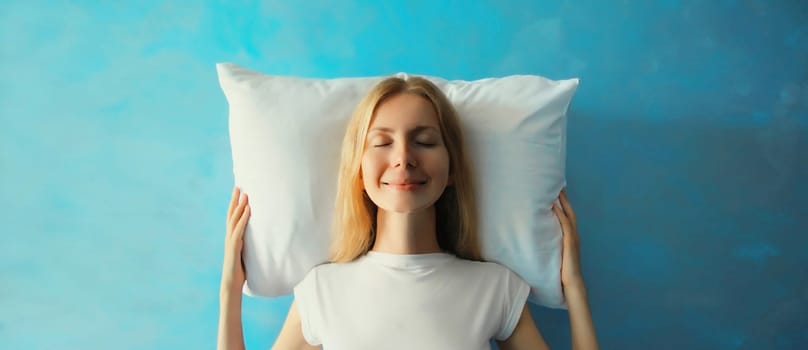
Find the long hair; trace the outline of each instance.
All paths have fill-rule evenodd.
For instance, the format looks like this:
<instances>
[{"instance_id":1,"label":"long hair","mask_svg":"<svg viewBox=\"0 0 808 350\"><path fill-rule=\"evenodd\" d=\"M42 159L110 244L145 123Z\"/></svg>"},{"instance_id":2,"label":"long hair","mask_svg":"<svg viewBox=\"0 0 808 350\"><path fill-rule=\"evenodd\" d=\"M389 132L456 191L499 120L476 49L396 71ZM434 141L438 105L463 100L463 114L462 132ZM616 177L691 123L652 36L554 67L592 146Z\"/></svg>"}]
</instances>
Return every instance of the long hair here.
<instances>
[{"instance_id":1,"label":"long hair","mask_svg":"<svg viewBox=\"0 0 808 350\"><path fill-rule=\"evenodd\" d=\"M362 157L365 150L365 140L376 109L385 99L401 93L410 93L418 95L430 101L435 109L442 137L449 156L449 175L454 183L447 186L435 205L436 231L438 244L442 250L464 259L482 261L481 250L478 237L477 206L473 180L459 119L456 111L443 92L429 80L419 77L400 78L391 77L383 80L373 87L357 106L349 121L342 145L333 228L334 232L331 256L331 262L350 262L363 255L371 249L376 239L376 217L378 208L369 198L362 187L361 170Z\"/></svg>"}]
</instances>

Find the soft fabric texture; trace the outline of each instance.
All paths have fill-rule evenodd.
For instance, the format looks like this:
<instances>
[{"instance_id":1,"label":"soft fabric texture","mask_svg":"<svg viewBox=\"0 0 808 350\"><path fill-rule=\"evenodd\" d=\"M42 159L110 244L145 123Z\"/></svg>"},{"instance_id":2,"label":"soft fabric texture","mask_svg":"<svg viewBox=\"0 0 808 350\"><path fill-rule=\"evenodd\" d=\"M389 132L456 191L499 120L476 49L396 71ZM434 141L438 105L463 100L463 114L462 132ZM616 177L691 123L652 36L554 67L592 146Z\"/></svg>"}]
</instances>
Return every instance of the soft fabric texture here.
<instances>
[{"instance_id":1,"label":"soft fabric texture","mask_svg":"<svg viewBox=\"0 0 808 350\"><path fill-rule=\"evenodd\" d=\"M294 290L295 303L300 315L303 335L308 343L314 345L323 344L325 349L442 349L490 349L490 339L505 340L512 334L527 300L529 286L509 269L494 263L463 260L446 253L402 255L375 252L371 251L354 262L325 264L313 268Z\"/></svg>"},{"instance_id":2,"label":"soft fabric texture","mask_svg":"<svg viewBox=\"0 0 808 350\"><path fill-rule=\"evenodd\" d=\"M235 184L250 196L252 214L246 231L243 257L247 274L244 292L254 296L272 296L288 294L313 266L327 261L335 199L341 142L351 113L360 100L382 77L320 79L265 75L234 64L217 64L219 80L229 105L229 125ZM562 229L550 206L566 183L565 173L567 110L578 84L578 79L555 81L538 76L521 75L470 81L450 81L435 77L426 77L441 88L459 112L477 186L481 242L484 259L497 262L513 270L531 286L530 300L540 305L555 308L566 308L560 281Z\"/></svg>"}]
</instances>

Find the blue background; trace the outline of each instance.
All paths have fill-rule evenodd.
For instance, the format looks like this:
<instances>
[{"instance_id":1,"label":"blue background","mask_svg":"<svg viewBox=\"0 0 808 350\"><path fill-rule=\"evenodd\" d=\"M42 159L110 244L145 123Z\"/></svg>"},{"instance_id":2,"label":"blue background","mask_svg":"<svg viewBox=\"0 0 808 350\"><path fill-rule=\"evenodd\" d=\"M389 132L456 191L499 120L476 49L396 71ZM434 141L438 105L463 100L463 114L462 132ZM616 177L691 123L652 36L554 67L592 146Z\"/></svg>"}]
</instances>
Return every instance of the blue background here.
<instances>
[{"instance_id":1,"label":"blue background","mask_svg":"<svg viewBox=\"0 0 808 350\"><path fill-rule=\"evenodd\" d=\"M603 349L808 349L808 253L808 4L804 1L721 0L609 1L413 1L385 6L373 1L124 2L7 1L0 3L0 303L0 347L7 349L186 349L215 347L225 214L233 183L227 124L227 103L218 85L214 63L226 60L268 73L315 77L384 75L401 71L460 79L535 73L556 79L580 77L582 82L571 108L568 143L569 194L579 217L585 278L599 338ZM269 348L280 329L291 298L245 299L243 316L248 349ZM533 307L537 323L553 349L570 348L567 312Z\"/></svg>"}]
</instances>

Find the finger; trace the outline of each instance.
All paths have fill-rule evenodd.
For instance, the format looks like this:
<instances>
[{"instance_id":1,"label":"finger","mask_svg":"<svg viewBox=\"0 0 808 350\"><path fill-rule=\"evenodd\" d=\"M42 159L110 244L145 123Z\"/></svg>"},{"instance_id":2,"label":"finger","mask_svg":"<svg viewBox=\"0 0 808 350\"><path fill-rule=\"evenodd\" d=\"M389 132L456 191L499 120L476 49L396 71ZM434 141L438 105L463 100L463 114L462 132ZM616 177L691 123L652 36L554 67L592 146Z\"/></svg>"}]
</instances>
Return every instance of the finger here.
<instances>
[{"instance_id":1,"label":"finger","mask_svg":"<svg viewBox=\"0 0 808 350\"><path fill-rule=\"evenodd\" d=\"M575 224L567 215L563 210L557 207L558 212L562 213L563 217L562 227L564 235L564 241L570 244L574 245L578 245L579 238Z\"/></svg>"},{"instance_id":2,"label":"finger","mask_svg":"<svg viewBox=\"0 0 808 350\"><path fill-rule=\"evenodd\" d=\"M241 265L244 272L245 278L245 282L247 279L247 269L245 268L246 264L244 261L244 256L242 253L241 260Z\"/></svg>"},{"instance_id":3,"label":"finger","mask_svg":"<svg viewBox=\"0 0 808 350\"><path fill-rule=\"evenodd\" d=\"M250 207L246 206L243 213L239 219L239 220L235 228L234 232L237 236L236 239L243 239L243 237L245 230L246 225L250 216Z\"/></svg>"},{"instance_id":4,"label":"finger","mask_svg":"<svg viewBox=\"0 0 808 350\"><path fill-rule=\"evenodd\" d=\"M565 213L569 218L573 227L577 226L577 220L575 212L572 206L566 193L566 189L562 190L560 198L564 209Z\"/></svg>"},{"instance_id":5,"label":"finger","mask_svg":"<svg viewBox=\"0 0 808 350\"><path fill-rule=\"evenodd\" d=\"M228 220L232 215L234 209L235 209L237 202L237 200L240 194L240 191L238 187L234 187L234 188L233 192L231 196L231 200L229 205L227 214Z\"/></svg>"},{"instance_id":6,"label":"finger","mask_svg":"<svg viewBox=\"0 0 808 350\"><path fill-rule=\"evenodd\" d=\"M243 213L244 209L247 204L246 194L241 193L237 206L234 210L230 217L229 221L229 225L231 228L235 226Z\"/></svg>"},{"instance_id":7,"label":"finger","mask_svg":"<svg viewBox=\"0 0 808 350\"><path fill-rule=\"evenodd\" d=\"M564 255L565 247L569 246L574 244L572 235L574 234L574 230L572 230L563 213L563 211L558 205L554 203L553 208L559 218L559 221L561 225L562 233L562 245L561 243L562 249L561 254Z\"/></svg>"},{"instance_id":8,"label":"finger","mask_svg":"<svg viewBox=\"0 0 808 350\"><path fill-rule=\"evenodd\" d=\"M569 225L568 220L565 214L561 208L554 201L553 206L553 210L555 213L561 225L563 230L566 231Z\"/></svg>"},{"instance_id":9,"label":"finger","mask_svg":"<svg viewBox=\"0 0 808 350\"><path fill-rule=\"evenodd\" d=\"M572 209L571 204L567 195L565 191L562 191L559 197L560 201L562 204L564 208L568 212L572 211Z\"/></svg>"}]
</instances>

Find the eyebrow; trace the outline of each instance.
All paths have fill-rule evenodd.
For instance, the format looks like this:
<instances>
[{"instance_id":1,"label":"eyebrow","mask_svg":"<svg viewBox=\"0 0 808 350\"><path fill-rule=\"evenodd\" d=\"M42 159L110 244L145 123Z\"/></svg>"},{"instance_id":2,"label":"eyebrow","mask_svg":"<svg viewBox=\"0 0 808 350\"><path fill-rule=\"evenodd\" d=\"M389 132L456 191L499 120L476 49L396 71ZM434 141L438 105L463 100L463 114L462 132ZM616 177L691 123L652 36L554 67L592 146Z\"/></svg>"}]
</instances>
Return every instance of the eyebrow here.
<instances>
[{"instance_id":1,"label":"eyebrow","mask_svg":"<svg viewBox=\"0 0 808 350\"><path fill-rule=\"evenodd\" d=\"M408 132L408 134L414 134L422 132L428 130L432 130L438 133L440 132L437 128L430 126L422 125L416 127ZM377 131L390 133L394 132L394 130L390 128L386 127L375 127L368 131L368 133L369 133Z\"/></svg>"}]
</instances>

